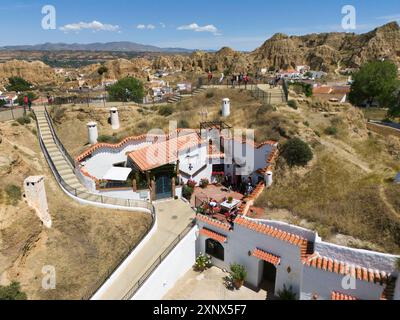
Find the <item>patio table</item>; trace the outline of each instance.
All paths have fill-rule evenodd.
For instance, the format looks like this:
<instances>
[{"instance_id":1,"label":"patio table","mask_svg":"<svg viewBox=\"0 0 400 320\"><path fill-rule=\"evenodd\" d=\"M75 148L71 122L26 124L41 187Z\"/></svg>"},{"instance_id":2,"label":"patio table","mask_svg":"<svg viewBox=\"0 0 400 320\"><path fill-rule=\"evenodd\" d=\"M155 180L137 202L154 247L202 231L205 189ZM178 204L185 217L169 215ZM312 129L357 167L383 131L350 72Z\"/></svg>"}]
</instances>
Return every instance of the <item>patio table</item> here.
<instances>
[{"instance_id":1,"label":"patio table","mask_svg":"<svg viewBox=\"0 0 400 320\"><path fill-rule=\"evenodd\" d=\"M227 201L224 202L220 204L221 207L227 210L229 211L227 212L230 212L236 208L237 208L237 207L241 202L240 200L232 199L234 200L230 203Z\"/></svg>"}]
</instances>

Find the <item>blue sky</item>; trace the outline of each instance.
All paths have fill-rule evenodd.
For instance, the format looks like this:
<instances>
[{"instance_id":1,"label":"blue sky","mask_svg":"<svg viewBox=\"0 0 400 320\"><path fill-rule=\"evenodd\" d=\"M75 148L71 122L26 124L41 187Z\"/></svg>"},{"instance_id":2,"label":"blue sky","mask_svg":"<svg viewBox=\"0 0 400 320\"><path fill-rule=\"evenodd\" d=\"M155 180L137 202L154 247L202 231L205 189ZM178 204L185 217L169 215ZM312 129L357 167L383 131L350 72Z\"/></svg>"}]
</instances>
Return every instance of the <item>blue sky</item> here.
<instances>
[{"instance_id":1,"label":"blue sky","mask_svg":"<svg viewBox=\"0 0 400 320\"><path fill-rule=\"evenodd\" d=\"M202 49L218 49L223 46L229 46L238 50L253 50L276 32L281 32L292 35L319 32L341 31L342 11L343 5L353 5L357 11L357 33L365 32L393 20L400 21L400 4L398 0L367 0L349 1L335 0L323 1L319 0L285 1L253 0L242 1L234 0L114 0L108 1L96 0L48 0L44 1L30 0L0 0L0 31L1 29L0 46L8 45L33 44L47 42L88 43L95 42L130 41L164 47L180 47ZM41 26L43 16L41 12L43 5L53 5L56 9L57 30L43 30Z\"/></svg>"}]
</instances>

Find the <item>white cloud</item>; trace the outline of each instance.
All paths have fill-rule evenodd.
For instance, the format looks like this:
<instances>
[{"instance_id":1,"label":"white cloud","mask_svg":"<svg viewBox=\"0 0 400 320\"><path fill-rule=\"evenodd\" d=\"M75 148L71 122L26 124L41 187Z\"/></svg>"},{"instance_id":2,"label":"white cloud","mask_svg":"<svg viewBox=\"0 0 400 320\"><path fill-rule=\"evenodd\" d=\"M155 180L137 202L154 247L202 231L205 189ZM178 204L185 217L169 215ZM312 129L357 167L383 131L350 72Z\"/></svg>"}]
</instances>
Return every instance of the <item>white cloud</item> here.
<instances>
[{"instance_id":1,"label":"white cloud","mask_svg":"<svg viewBox=\"0 0 400 320\"><path fill-rule=\"evenodd\" d=\"M162 22L160 22L160 25L162 28L166 28L166 24Z\"/></svg>"},{"instance_id":2,"label":"white cloud","mask_svg":"<svg viewBox=\"0 0 400 320\"><path fill-rule=\"evenodd\" d=\"M152 30L156 29L156 26L152 24L145 25L143 24L138 24L136 28L140 30Z\"/></svg>"},{"instance_id":3,"label":"white cloud","mask_svg":"<svg viewBox=\"0 0 400 320\"><path fill-rule=\"evenodd\" d=\"M200 26L196 23L193 23L189 25L184 25L177 28L177 30L185 30L199 32L207 32L212 33L215 35L220 35L219 31L218 30L214 25L210 25Z\"/></svg>"},{"instance_id":4,"label":"white cloud","mask_svg":"<svg viewBox=\"0 0 400 320\"><path fill-rule=\"evenodd\" d=\"M83 30L102 31L107 31L116 32L120 30L120 28L118 25L104 24L98 21L94 21L92 22L82 22L64 25L65 26L60 27L60 30L66 32L78 32Z\"/></svg>"},{"instance_id":5,"label":"white cloud","mask_svg":"<svg viewBox=\"0 0 400 320\"><path fill-rule=\"evenodd\" d=\"M400 13L398 14L389 15L385 16L377 17L377 19L391 21L395 21L400 20Z\"/></svg>"}]
</instances>

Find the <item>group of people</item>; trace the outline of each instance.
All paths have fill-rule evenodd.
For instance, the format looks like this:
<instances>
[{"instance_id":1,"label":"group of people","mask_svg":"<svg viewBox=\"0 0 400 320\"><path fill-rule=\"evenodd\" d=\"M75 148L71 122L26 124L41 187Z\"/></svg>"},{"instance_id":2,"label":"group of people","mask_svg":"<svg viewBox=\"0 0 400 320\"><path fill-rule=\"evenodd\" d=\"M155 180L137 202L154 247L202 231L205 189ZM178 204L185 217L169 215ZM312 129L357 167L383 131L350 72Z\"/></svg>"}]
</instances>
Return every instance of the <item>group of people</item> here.
<instances>
[{"instance_id":1,"label":"group of people","mask_svg":"<svg viewBox=\"0 0 400 320\"><path fill-rule=\"evenodd\" d=\"M234 87L238 86L240 87L243 84L247 90L247 86L250 81L250 78L248 74L242 73L238 73L240 74L236 74L232 75L231 79L230 79L232 87L232 88L236 88ZM211 84L214 77L211 71L209 71L208 74L207 79L208 77L208 84ZM223 73L221 73L221 75L218 82L220 83L218 84L223 84L223 83L225 79L225 74Z\"/></svg>"}]
</instances>

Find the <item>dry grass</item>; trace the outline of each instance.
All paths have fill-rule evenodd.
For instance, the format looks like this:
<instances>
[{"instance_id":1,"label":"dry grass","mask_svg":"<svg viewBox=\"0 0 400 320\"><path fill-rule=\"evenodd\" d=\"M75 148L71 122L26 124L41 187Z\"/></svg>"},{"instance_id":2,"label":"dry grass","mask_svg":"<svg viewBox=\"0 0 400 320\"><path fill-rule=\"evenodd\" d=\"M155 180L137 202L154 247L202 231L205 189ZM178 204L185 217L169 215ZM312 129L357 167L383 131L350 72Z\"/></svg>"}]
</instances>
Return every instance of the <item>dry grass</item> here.
<instances>
[{"instance_id":1,"label":"dry grass","mask_svg":"<svg viewBox=\"0 0 400 320\"><path fill-rule=\"evenodd\" d=\"M0 147L0 154L6 157L0 169L0 179L3 187L13 184L21 187L24 179L30 175L44 175L46 179L46 189L53 226L50 230L42 226L34 211L23 201L18 201L14 204L8 201L8 195L4 190L0 190L0 281L3 285L12 280L20 282L29 299L80 299L98 281L102 279L107 270L112 269L121 261L123 255L145 235L151 223L150 215L141 213L118 211L81 206L66 196L57 185L41 153L34 136L28 128L21 127L15 128L8 124L2 123L0 129L3 138ZM43 266L54 266L56 271L56 290L44 291L41 285L43 276L42 271Z\"/></svg>"},{"instance_id":2,"label":"dry grass","mask_svg":"<svg viewBox=\"0 0 400 320\"><path fill-rule=\"evenodd\" d=\"M317 227L324 237L328 236L332 233L339 233L349 235L378 244L382 249L396 253L400 252L400 220L391 214L380 197L379 190L382 178L374 174L366 174L357 168L349 164L345 164L331 153L320 151L318 159L312 166L305 171L292 170L283 166L279 167L276 173L275 183L272 188L263 194L256 205L266 206L268 202L272 203L273 207L284 208L289 210L296 214L299 218L314 222L323 228Z\"/></svg>"}]
</instances>

